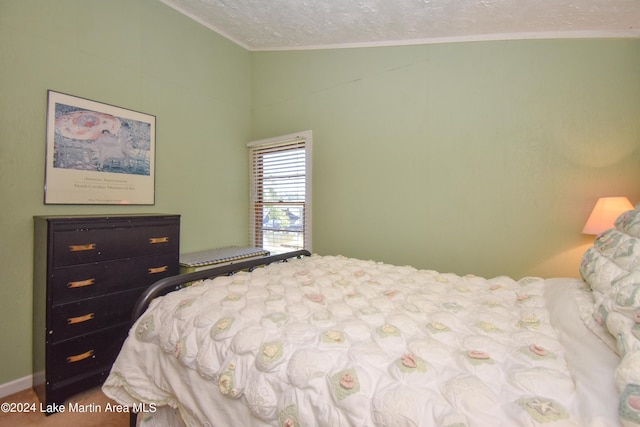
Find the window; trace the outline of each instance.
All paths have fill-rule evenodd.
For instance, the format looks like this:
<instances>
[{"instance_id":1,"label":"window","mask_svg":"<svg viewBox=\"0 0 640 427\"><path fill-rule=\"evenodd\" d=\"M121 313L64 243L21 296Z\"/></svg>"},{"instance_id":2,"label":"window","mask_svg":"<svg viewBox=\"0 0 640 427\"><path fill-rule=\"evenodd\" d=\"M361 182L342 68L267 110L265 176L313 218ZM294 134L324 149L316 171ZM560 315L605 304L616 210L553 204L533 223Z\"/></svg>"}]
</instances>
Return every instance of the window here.
<instances>
[{"instance_id":1,"label":"window","mask_svg":"<svg viewBox=\"0 0 640 427\"><path fill-rule=\"evenodd\" d=\"M311 130L300 133L248 143L250 159L251 187L250 203L251 241L252 246L264 248L274 254L303 249L311 250Z\"/></svg>"}]
</instances>

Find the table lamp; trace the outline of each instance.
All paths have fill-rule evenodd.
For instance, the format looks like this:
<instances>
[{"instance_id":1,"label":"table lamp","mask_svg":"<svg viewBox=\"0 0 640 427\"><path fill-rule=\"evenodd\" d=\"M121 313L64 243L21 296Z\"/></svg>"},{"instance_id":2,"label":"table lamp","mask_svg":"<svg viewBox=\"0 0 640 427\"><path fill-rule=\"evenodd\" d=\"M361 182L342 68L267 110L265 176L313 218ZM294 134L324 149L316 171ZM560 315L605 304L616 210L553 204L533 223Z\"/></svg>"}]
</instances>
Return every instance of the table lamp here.
<instances>
[{"instance_id":1,"label":"table lamp","mask_svg":"<svg viewBox=\"0 0 640 427\"><path fill-rule=\"evenodd\" d=\"M582 231L582 234L597 235L606 230L614 227L614 222L620 214L634 208L627 197L603 197L598 200L589 217Z\"/></svg>"}]
</instances>

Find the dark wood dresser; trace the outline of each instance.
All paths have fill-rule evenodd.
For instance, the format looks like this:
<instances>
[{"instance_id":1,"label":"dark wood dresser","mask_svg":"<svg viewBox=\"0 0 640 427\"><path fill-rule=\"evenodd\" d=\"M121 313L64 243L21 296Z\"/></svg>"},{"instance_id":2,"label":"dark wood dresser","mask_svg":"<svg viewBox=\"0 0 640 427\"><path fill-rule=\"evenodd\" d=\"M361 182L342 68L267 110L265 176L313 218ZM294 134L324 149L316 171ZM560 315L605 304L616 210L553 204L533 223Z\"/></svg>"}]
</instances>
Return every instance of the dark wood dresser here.
<instances>
[{"instance_id":1,"label":"dark wood dresser","mask_svg":"<svg viewBox=\"0 0 640 427\"><path fill-rule=\"evenodd\" d=\"M131 325L131 314L136 301L144 289L159 279L179 273L179 241L180 215L142 214L136 215L92 216L35 216L34 251L33 339L33 355L34 389L45 408L56 407L73 395L102 383L106 378Z\"/></svg>"}]
</instances>

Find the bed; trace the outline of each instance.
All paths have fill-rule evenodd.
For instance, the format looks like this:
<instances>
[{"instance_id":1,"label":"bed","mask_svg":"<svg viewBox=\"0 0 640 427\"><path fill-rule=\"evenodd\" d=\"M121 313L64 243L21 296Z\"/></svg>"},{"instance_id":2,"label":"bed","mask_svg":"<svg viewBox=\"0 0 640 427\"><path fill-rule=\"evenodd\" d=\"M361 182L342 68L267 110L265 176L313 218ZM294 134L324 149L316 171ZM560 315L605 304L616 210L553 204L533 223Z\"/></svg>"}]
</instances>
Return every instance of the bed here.
<instances>
[{"instance_id":1,"label":"bed","mask_svg":"<svg viewBox=\"0 0 640 427\"><path fill-rule=\"evenodd\" d=\"M164 279L138 302L135 322L103 388L106 395L138 411L138 425L237 426L576 426L595 427L640 426L640 206L618 217L615 228L603 233L584 254L580 268L582 279L525 277L517 280L504 276L488 278L452 274L338 256L323 256L300 252L264 258L265 267L258 267L255 261Z\"/></svg>"}]
</instances>

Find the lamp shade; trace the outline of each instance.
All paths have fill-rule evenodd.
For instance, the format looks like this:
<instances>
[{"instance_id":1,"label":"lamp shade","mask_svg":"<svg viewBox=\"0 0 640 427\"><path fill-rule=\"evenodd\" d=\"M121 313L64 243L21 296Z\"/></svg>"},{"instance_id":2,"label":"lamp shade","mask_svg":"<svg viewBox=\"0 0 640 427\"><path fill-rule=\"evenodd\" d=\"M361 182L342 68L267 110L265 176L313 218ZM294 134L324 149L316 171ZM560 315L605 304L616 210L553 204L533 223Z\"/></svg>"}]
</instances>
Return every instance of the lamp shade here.
<instances>
[{"instance_id":1,"label":"lamp shade","mask_svg":"<svg viewBox=\"0 0 640 427\"><path fill-rule=\"evenodd\" d=\"M618 216L624 212L633 209L633 206L626 197L605 197L598 200L582 231L583 234L595 235L599 234L608 229L614 227L614 223Z\"/></svg>"}]
</instances>

